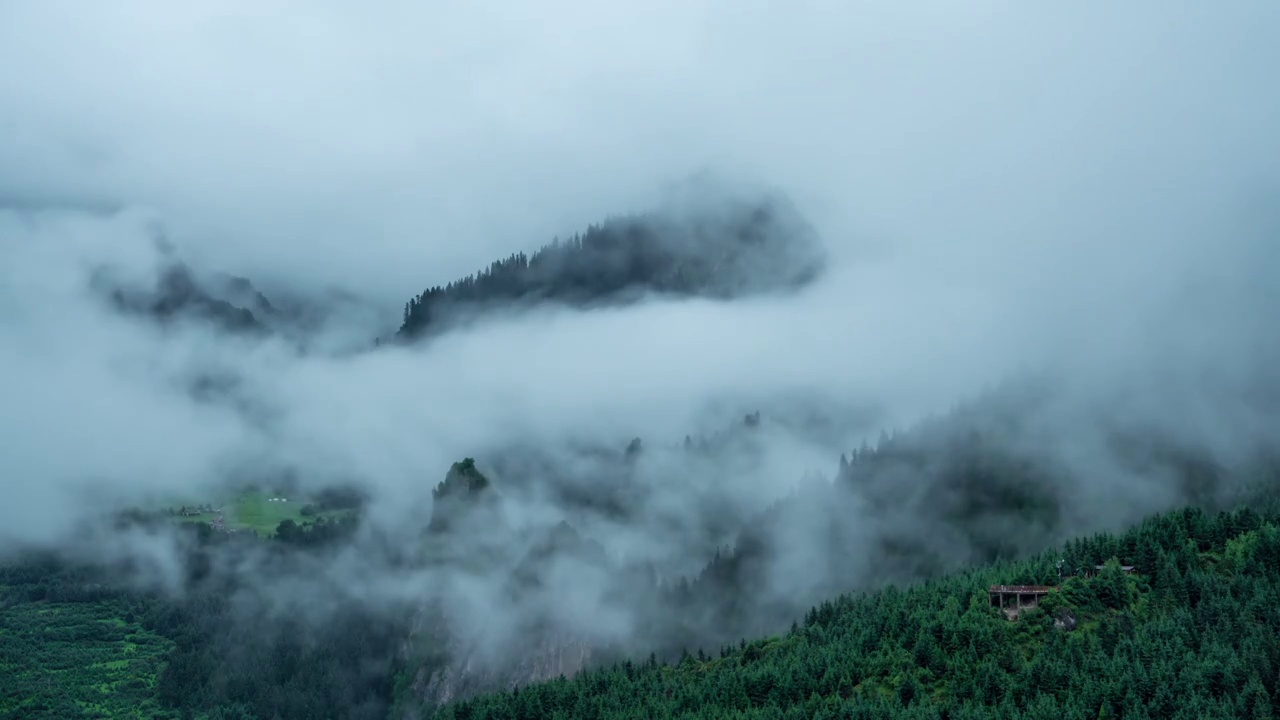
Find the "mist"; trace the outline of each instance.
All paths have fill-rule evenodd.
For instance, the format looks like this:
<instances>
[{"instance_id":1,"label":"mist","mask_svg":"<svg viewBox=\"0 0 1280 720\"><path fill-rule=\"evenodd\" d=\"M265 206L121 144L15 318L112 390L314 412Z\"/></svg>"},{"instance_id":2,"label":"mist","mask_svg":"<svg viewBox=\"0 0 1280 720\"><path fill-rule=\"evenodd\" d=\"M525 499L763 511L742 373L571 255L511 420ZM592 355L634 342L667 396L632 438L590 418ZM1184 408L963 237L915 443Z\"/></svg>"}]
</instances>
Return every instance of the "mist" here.
<instances>
[{"instance_id":1,"label":"mist","mask_svg":"<svg viewBox=\"0 0 1280 720\"><path fill-rule=\"evenodd\" d=\"M1280 7L1258 1L1195 9L1148 2L1049 9L999 2L914 8L865 3L482 3L441 11L399 1L357 11L334 4L137 2L111 7L15 2L0 8L0 283L0 471L9 492L0 507L0 549L43 547L148 558L144 582L181 593L180 539L130 536L87 543L79 529L111 512L288 470L311 487L354 481L371 494L355 547L256 588L272 611L323 614L309 582L367 606L411 606L447 586L476 622L499 617L486 641L507 648L527 616L570 607L554 621L575 637L631 639L640 623L605 572L572 554L545 571L549 588L511 604L501 583L545 529L564 519L617 563L655 563L667 579L694 574L760 514L784 499L818 513L825 504L806 495L816 474L834 477L841 452L957 407L1010 380L1032 376L1048 401L1021 403L1008 442L1053 466L1063 511L1045 540L1111 527L1188 499L1164 471L1134 471L1106 442L1108 431L1140 427L1230 467L1277 447L1280 348L1269 325L1280 309L1278 217L1280 94L1274 87ZM414 345L373 348L415 294L613 215L714 198L680 192L691 176L785 193L822 238L830 257L823 276L797 293L722 300L662 298L587 310L550 306L492 317ZM139 285L153 282L171 255L202 272L248 277L273 303L290 296L326 309L304 350L285 336L240 336L192 319L162 325L115 309L93 285L103 272ZM927 518L929 479L916 470L900 479L902 502L887 516L861 498L838 523L778 521L779 560L761 579L766 599L837 592L898 577L877 560L876 536ZM476 576L448 564L409 571L371 548L416 547L431 512L431 492L454 462L473 455L501 494L503 570ZM565 505L564 486L590 489L607 472L581 448L623 450L637 436L646 448L630 474L632 507L622 517ZM681 456L681 440L735 428L756 409L765 417L748 450L693 464ZM920 533L952 566L973 559L972 543L944 528ZM537 448L542 465L503 469L496 459L512 447Z\"/></svg>"}]
</instances>

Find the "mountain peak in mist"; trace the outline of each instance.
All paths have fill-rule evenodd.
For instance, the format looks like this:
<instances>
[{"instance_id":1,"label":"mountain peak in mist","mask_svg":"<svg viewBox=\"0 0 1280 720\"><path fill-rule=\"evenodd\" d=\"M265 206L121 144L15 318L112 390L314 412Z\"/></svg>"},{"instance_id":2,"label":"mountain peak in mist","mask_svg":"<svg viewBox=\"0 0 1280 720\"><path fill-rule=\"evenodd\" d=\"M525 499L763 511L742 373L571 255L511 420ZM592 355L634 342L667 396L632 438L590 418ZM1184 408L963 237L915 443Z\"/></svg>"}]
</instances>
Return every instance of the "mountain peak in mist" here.
<instances>
[{"instance_id":1,"label":"mountain peak in mist","mask_svg":"<svg viewBox=\"0 0 1280 720\"><path fill-rule=\"evenodd\" d=\"M243 332L263 332L268 330L259 317L274 311L269 302L246 279L225 277L218 288L200 280L187 264L172 261L161 268L152 288L143 288L118 284L108 289L108 294L115 307L121 311L150 317L162 322L180 318L198 318L215 324L228 331ZM100 274L96 280L102 285L106 278Z\"/></svg>"},{"instance_id":2,"label":"mountain peak in mist","mask_svg":"<svg viewBox=\"0 0 1280 720\"><path fill-rule=\"evenodd\" d=\"M493 311L550 303L578 307L631 304L647 295L728 299L801 289L819 276L825 266L826 253L816 233L783 194L740 195L707 191L699 185L696 192L689 189L652 212L612 217L564 240L558 238L530 255L518 252L460 280L429 288L406 305L398 338L408 341Z\"/></svg>"},{"instance_id":3,"label":"mountain peak in mist","mask_svg":"<svg viewBox=\"0 0 1280 720\"><path fill-rule=\"evenodd\" d=\"M431 519L428 526L429 532L439 532L454 528L475 510L485 499L493 497L495 493L489 480L477 467L474 459L468 457L462 461L453 463L444 480L432 490L433 507Z\"/></svg>"}]
</instances>

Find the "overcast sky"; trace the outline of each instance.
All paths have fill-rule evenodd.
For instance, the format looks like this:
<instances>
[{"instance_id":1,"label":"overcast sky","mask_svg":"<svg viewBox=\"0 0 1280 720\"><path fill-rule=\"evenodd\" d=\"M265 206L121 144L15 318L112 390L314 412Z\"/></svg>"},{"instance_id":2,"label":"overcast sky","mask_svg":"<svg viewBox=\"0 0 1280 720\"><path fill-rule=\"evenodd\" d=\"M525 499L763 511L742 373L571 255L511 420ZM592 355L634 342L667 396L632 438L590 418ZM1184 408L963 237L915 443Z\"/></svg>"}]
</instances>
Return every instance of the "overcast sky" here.
<instances>
[{"instance_id":1,"label":"overcast sky","mask_svg":"<svg viewBox=\"0 0 1280 720\"><path fill-rule=\"evenodd\" d=\"M1059 246L1075 234L1088 245L1146 243L1257 187L1269 174L1276 152L1275 32L1280 12L1273 2L1076 4L1056 9L1013 2L925 3L702 1L627 3L497 1L452 6L415 2L111 2L8 1L0 11L0 196L7 201L142 204L158 209L175 235L229 268L361 285L396 299L469 270L501 253L535 245L611 213L642 207L659 186L703 167L758 177L793 193L834 246L881 242L988 265L991 252Z\"/></svg>"},{"instance_id":2,"label":"overcast sky","mask_svg":"<svg viewBox=\"0 0 1280 720\"><path fill-rule=\"evenodd\" d=\"M0 466L9 482L29 482L28 503L3 503L0 525L30 521L29 507L78 494L88 479L150 478L157 485L213 474L227 447L269 445L292 457L318 455L407 483L438 477L456 453L495 432L586 428L679 435L707 397L807 391L894 407L894 420L938 408L1014 369L1083 354L1091 372L1118 363L1142 373L1155 346L1195 357L1179 378L1222 364L1200 339L1244 353L1255 336L1276 256L1274 212L1280 155L1279 4L1272 2L1181 3L869 2L657 0L637 3L488 1L451 5L416 2L11 2L0 4L0 387L10 411L0 423ZM158 224L183 253L205 265L301 287L344 286L397 309L412 294L612 214L648 208L668 185L701 171L773 185L790 194L832 248L836 263L827 281L794 301L672 304L497 324L418 353L388 353L355 361L290 361L273 349L250 351L196 333L173 342L106 314L81 286L87 259L148 260L149 232ZM222 410L194 406L169 383L195 363L224 364L249 378L282 418L268 438Z\"/></svg>"}]
</instances>

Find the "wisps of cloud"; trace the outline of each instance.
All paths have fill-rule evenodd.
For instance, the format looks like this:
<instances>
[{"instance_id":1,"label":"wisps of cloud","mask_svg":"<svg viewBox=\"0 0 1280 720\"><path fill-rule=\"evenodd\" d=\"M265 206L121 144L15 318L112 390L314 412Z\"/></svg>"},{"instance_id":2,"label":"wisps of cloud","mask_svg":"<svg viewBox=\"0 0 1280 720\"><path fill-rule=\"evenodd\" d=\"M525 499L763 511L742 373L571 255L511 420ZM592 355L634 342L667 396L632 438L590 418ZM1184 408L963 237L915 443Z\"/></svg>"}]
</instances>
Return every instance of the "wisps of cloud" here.
<instances>
[{"instance_id":1,"label":"wisps of cloud","mask_svg":"<svg viewBox=\"0 0 1280 720\"><path fill-rule=\"evenodd\" d=\"M1049 421L1054 452L1078 468L1107 468L1086 429L1104 413L1159 426L1231 457L1273 440L1276 344L1267 324L1280 308L1275 212L1280 94L1274 87L1280 7L1264 2L1187 9L1146 2L1051 9L1001 1L930 8L817 2L477 3L449 10L399 2L355 10L336 3L163 3L138 0L108 7L11 1L0 14L0 214L0 475L8 482L0 513L0 543L57 542L95 511L213 486L246 465L291 467L312 478L355 478L375 491L370 514L386 527L415 528L431 490L451 463L467 453L524 441L555 450L586 441L620 449L634 436L654 446L733 421L757 406L828 416L823 434L776 430L755 467L722 479L741 516L790 492L806 469L831 470L839 453L884 426L902 426L1024 369L1047 373L1066 399ZM584 312L552 309L493 320L420 346L361 353L301 353L285 340L236 338L195 322L164 328L113 311L88 280L104 264L146 280L158 271L161 233L192 266L248 277L268 292L314 295L340 288L380 311L344 313L327 331L349 339L383 334L412 294L615 213L648 209L691 173L703 171L786 190L832 249L832 270L806 291L786 298L666 301ZM600 541L624 552L674 557L705 520L654 460L651 520L684 512L675 533L644 525L592 526ZM784 540L802 557L824 559L819 536L793 528ZM207 375L233 379L223 400L191 393L192 381ZM1165 504L1167 494L1134 483L1131 503ZM560 510L547 497L526 512Z\"/></svg>"}]
</instances>

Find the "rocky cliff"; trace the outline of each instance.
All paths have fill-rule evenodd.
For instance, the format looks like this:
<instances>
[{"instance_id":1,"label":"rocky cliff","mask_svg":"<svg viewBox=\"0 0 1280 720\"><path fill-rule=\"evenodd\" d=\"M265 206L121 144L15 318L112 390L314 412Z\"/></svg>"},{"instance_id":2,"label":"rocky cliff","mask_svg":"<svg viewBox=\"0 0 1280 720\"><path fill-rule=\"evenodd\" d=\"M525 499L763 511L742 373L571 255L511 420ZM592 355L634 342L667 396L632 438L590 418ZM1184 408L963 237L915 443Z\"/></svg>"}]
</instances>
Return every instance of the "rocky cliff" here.
<instances>
[{"instance_id":1,"label":"rocky cliff","mask_svg":"<svg viewBox=\"0 0 1280 720\"><path fill-rule=\"evenodd\" d=\"M588 640L571 632L542 632L529 635L516 652L504 653L493 648L481 632L467 633L458 625L450 622L434 607L424 606L413 632L403 645L404 657L409 666L417 666L403 697L398 698L401 719L419 718L423 709L435 707L486 692L510 689L563 676L571 677L588 665L599 653Z\"/></svg>"}]
</instances>

